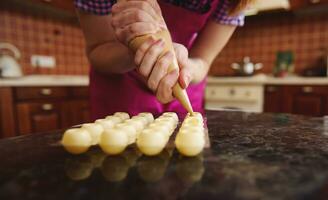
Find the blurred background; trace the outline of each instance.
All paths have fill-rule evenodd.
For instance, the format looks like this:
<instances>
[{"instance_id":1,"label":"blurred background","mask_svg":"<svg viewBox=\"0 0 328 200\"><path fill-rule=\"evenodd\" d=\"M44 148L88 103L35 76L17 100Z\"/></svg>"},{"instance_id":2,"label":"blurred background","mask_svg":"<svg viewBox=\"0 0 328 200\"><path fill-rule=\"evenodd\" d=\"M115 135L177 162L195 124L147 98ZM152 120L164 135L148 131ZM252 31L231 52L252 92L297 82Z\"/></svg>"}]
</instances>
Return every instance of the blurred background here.
<instances>
[{"instance_id":1,"label":"blurred background","mask_svg":"<svg viewBox=\"0 0 328 200\"><path fill-rule=\"evenodd\" d=\"M238 28L232 38L214 62L210 70L205 97L205 105L206 109L235 110L257 112L291 113L312 116L323 116L328 114L328 81L327 72L328 64L327 60L328 52L328 0L274 0L272 1L260 1L246 12L246 22L244 27ZM84 50L85 42L76 17L73 0L1 0L0 5L0 128L1 137L5 137L64 128L76 124L80 124L89 120L88 86L88 76L89 66Z\"/></svg>"}]
</instances>

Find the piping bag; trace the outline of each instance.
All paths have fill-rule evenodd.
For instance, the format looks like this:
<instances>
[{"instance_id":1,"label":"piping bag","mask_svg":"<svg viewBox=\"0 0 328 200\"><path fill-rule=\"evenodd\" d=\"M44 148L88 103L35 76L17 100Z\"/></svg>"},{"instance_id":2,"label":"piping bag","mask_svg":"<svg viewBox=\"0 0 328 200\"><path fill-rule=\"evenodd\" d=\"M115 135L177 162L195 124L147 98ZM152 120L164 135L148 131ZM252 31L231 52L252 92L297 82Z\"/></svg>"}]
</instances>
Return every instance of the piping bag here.
<instances>
[{"instance_id":1,"label":"piping bag","mask_svg":"<svg viewBox=\"0 0 328 200\"><path fill-rule=\"evenodd\" d=\"M128 45L130 49L136 52L139 47L148 39L151 37L156 40L162 39L165 43L163 52L160 54L159 58L163 56L166 52L170 51L173 53L174 57L173 62L169 65L167 73L169 73L175 69L179 70L179 68L172 41L171 36L168 30L167 29L163 29L153 34L149 34L135 37L131 40L130 41ZM193 114L193 109L190 102L188 95L185 89L184 88L183 90L178 81L172 88L174 96L191 115ZM122 1L127 1L125 0L119 0Z\"/></svg>"}]
</instances>

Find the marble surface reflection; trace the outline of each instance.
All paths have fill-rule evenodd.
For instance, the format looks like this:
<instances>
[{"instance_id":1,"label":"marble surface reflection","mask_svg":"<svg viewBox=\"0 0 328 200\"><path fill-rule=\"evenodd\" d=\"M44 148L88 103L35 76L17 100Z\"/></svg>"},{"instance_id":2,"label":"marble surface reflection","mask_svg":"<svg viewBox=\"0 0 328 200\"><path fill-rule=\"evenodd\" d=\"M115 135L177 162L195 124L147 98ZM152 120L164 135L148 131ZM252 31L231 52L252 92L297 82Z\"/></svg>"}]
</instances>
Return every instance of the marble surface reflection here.
<instances>
[{"instance_id":1,"label":"marble surface reflection","mask_svg":"<svg viewBox=\"0 0 328 200\"><path fill-rule=\"evenodd\" d=\"M187 158L180 155L173 149L167 149L155 157L146 157L142 155L134 148L130 148L122 154L117 156L110 156L105 154L98 148L93 148L86 153L78 156L69 154L57 144L61 136L61 131L51 133L17 137L0 141L0 199L153 199L267 199L271 200L284 199L328 199L328 148L327 119L283 114L256 114L236 112L227 112L207 111L207 120L212 149L205 150L202 155L194 158Z\"/></svg>"}]
</instances>

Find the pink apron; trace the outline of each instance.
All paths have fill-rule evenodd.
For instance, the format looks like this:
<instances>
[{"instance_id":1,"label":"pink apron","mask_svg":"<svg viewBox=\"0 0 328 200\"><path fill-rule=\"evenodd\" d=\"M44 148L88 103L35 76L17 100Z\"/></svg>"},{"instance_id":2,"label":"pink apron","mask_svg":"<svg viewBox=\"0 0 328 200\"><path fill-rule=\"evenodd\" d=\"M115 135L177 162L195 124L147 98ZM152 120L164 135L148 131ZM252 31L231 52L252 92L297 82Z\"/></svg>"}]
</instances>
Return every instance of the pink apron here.
<instances>
[{"instance_id":1,"label":"pink apron","mask_svg":"<svg viewBox=\"0 0 328 200\"><path fill-rule=\"evenodd\" d=\"M93 120L98 119L119 111L127 112L131 115L135 115L141 112L150 112L157 116L162 112L171 111L177 112L180 118L185 116L186 111L177 100L164 105L157 101L156 97L139 78L139 76L135 70L124 74L105 75L98 73L91 68L90 75L90 89L91 111L91 116ZM193 42L196 37L198 32L203 28L206 22L217 2L218 1L214 0L210 10L204 14L200 14L186 9L169 4L170 3L159 2L162 10L163 16L172 36L172 41L185 45L189 50L192 46ZM203 80L203 81L197 84L192 84L186 89L195 112L204 112L204 94L206 79Z\"/></svg>"}]
</instances>

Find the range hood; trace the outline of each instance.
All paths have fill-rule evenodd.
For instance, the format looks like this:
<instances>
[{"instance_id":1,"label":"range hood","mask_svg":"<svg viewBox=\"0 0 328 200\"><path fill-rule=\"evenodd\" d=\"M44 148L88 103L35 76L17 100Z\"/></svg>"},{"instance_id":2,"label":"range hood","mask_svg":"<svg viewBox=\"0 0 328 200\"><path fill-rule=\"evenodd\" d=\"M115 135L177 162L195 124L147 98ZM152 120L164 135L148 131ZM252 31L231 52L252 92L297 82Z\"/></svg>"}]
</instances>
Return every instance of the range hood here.
<instances>
[{"instance_id":1,"label":"range hood","mask_svg":"<svg viewBox=\"0 0 328 200\"><path fill-rule=\"evenodd\" d=\"M274 10L287 10L291 7L290 6L289 0L272 0L268 1L264 0L257 0L255 4L250 7L246 12L245 10L245 15L248 16L257 14L258 12Z\"/></svg>"}]
</instances>

